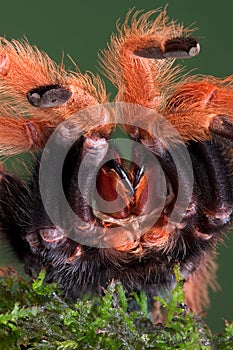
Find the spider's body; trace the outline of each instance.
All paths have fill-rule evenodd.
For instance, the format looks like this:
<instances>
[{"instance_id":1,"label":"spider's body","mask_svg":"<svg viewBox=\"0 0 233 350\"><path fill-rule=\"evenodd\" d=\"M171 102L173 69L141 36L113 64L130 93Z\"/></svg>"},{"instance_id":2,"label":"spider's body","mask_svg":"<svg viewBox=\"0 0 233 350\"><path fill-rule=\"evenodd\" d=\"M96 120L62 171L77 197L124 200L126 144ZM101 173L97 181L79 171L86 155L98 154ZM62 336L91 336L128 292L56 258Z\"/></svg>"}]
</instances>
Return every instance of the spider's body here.
<instances>
[{"instance_id":1,"label":"spider's body","mask_svg":"<svg viewBox=\"0 0 233 350\"><path fill-rule=\"evenodd\" d=\"M188 32L174 22L169 23L163 11L154 22L148 21L153 12L133 17L130 28L128 24L129 18L104 54L102 65L111 81L118 87L116 102L124 102L120 125L131 141L131 161L126 161L114 143L109 143L116 125L117 107L102 104L107 101L104 87L100 79L72 73L68 74L61 67L57 67L47 56L25 44L3 40L0 50L0 71L2 100L0 122L0 138L1 154L11 155L31 150L37 156L29 181L23 181L1 169L1 195L0 218L2 227L20 257L24 259L29 274L43 267L47 270L47 279L59 282L68 296L75 298L88 292L100 294L112 279L120 279L129 292L142 289L151 297L171 291L175 284L174 265L179 263L185 281L185 293L187 302L192 309L200 312L208 299L207 288L212 281L215 270L214 258L217 244L230 224L233 210L232 171L232 145L233 99L232 76L222 81L211 77L184 78L176 84L179 68L172 68L174 58L194 57L199 51L199 45L196 40L188 36ZM100 197L110 204L120 197L122 207L112 211L95 209L92 205L96 199L92 192L95 185ZM57 190L56 161L68 146L68 152L64 159L62 173L62 191ZM49 165L44 197L39 175L40 166L46 159ZM70 206L79 219L66 222L66 210L61 201L63 191ZM54 139L56 154L54 155L48 142L59 125L60 130ZM83 130L80 136L71 142L72 130ZM182 148L185 144L185 153L178 153L178 158L174 160L174 149ZM55 215L54 221L47 209L48 204ZM81 170L85 175L80 185L79 178ZM192 166L192 175L190 171L187 156ZM23 118L25 113L32 118Z\"/></svg>"}]
</instances>

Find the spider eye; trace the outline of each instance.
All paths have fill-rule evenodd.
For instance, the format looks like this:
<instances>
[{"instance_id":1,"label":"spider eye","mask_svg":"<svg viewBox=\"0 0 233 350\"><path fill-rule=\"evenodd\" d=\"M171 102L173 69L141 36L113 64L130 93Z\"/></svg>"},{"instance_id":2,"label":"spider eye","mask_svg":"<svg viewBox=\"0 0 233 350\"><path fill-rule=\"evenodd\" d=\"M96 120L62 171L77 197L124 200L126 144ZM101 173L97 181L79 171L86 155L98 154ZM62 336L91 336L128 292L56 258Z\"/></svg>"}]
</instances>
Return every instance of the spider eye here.
<instances>
[{"instance_id":1,"label":"spider eye","mask_svg":"<svg viewBox=\"0 0 233 350\"><path fill-rule=\"evenodd\" d=\"M43 108L57 107L62 105L66 103L70 98L72 94L71 91L59 85L46 85L48 86L44 86L38 87L32 90L27 93L27 98L30 104L36 107Z\"/></svg>"}]
</instances>

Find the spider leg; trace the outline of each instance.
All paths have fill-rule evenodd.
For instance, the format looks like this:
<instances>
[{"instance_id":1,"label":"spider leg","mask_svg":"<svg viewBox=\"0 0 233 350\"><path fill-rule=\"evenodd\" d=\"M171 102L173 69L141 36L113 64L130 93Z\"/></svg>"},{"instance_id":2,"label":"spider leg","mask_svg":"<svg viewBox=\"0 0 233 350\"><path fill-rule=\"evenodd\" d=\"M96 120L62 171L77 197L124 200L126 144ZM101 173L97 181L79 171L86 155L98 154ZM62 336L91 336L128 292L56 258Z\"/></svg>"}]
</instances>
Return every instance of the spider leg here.
<instances>
[{"instance_id":1,"label":"spider leg","mask_svg":"<svg viewBox=\"0 0 233 350\"><path fill-rule=\"evenodd\" d=\"M210 141L206 141L201 143L191 142L188 148L192 161L194 174L197 184L198 191L195 191L195 195L199 204L199 209L201 212L199 217L198 230L210 235L214 239L216 234L221 234L225 226L229 224L232 216L233 208L233 200L232 185L228 173L229 170L226 161L222 155L221 151L218 146Z\"/></svg>"},{"instance_id":2,"label":"spider leg","mask_svg":"<svg viewBox=\"0 0 233 350\"><path fill-rule=\"evenodd\" d=\"M133 14L130 27L129 23L130 12L117 36L113 36L108 49L103 52L102 65L108 78L117 86L119 91L116 100L133 103L154 109L160 114L166 117L177 130L185 142L191 140L202 140L209 139L213 136L228 143L232 142L233 97L232 76L224 80L209 77L205 78L183 79L178 85L174 81L181 68L171 68L175 58L191 58L199 53L199 44L196 40L189 36L190 30L186 30L181 26L172 21L168 22L166 15L166 9L153 21L149 21L153 11L137 17L138 13ZM129 134L138 132L135 128L124 126Z\"/></svg>"},{"instance_id":3,"label":"spider leg","mask_svg":"<svg viewBox=\"0 0 233 350\"><path fill-rule=\"evenodd\" d=\"M99 77L84 75L78 72L68 74L63 67L56 65L46 54L41 52L36 48L31 46L26 42L14 41L10 42L2 38L0 44L0 94L1 98L0 117L0 138L1 154L10 155L30 150L34 151L43 147L53 131L61 122L72 119L72 127L76 126L84 132L99 126L107 124L106 113L101 113L97 112L97 106L106 101L105 89ZM93 116L86 114L81 117L78 112L88 107L95 107ZM112 132L112 126L102 131L108 134ZM96 112L99 113L97 117Z\"/></svg>"},{"instance_id":4,"label":"spider leg","mask_svg":"<svg viewBox=\"0 0 233 350\"><path fill-rule=\"evenodd\" d=\"M48 124L46 128L46 123L42 124L36 120L32 120L20 118L16 118L7 116L6 117L2 116L0 119L0 154L6 156L17 154L24 152L37 150L44 146L47 140L53 129L48 127Z\"/></svg>"},{"instance_id":5,"label":"spider leg","mask_svg":"<svg viewBox=\"0 0 233 350\"><path fill-rule=\"evenodd\" d=\"M215 290L219 287L216 281L216 275L217 265L215 261L216 257L215 258L216 253L212 253L203 257L200 262L199 267L186 281L184 285L185 300L188 305L192 311L201 314L203 314L204 311L209 304L208 288L210 285L212 289Z\"/></svg>"},{"instance_id":6,"label":"spider leg","mask_svg":"<svg viewBox=\"0 0 233 350\"><path fill-rule=\"evenodd\" d=\"M26 42L14 41L10 42L1 37L0 48L0 94L1 98L0 117L0 138L1 154L10 155L31 150L37 150L45 145L45 143L56 126L62 122L76 115L77 112L87 107L98 105L106 100L105 90L101 80L97 77L91 77L78 72L68 74L63 67L56 65L46 54L41 52L36 48L31 46ZM94 119L87 121L76 118L76 123L87 129L101 124L100 119L91 125Z\"/></svg>"},{"instance_id":7,"label":"spider leg","mask_svg":"<svg viewBox=\"0 0 233 350\"><path fill-rule=\"evenodd\" d=\"M195 140L201 141L213 138L233 148L233 88L231 84L233 77L231 76L224 80L217 79L209 77L200 81L192 81L180 84L178 84L175 91L168 101L162 113L172 124L177 130L183 139L184 141Z\"/></svg>"},{"instance_id":8,"label":"spider leg","mask_svg":"<svg viewBox=\"0 0 233 350\"><path fill-rule=\"evenodd\" d=\"M108 78L118 87L119 92L117 96L117 101L122 101L139 104L146 107L158 109L163 99L174 79L175 75L179 72L179 68L171 68L175 58L187 58L195 56L199 53L199 45L196 40L188 36L190 30L185 30L182 26L178 25L173 21L169 22L166 16L166 9L154 21L150 21L150 17L154 14L155 11L151 11L138 17L138 11L132 16L131 27L128 23L131 12L129 13L123 26L119 31L119 35L113 36L108 49L103 52L102 65Z\"/></svg>"}]
</instances>

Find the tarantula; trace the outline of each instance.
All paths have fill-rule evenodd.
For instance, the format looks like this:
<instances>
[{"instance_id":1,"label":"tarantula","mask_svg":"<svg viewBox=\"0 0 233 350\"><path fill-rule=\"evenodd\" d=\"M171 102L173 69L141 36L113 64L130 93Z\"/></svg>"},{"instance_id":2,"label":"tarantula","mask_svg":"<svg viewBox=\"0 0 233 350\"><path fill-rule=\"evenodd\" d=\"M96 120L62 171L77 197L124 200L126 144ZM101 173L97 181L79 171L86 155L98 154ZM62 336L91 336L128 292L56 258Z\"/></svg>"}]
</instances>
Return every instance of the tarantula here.
<instances>
[{"instance_id":1,"label":"tarantula","mask_svg":"<svg viewBox=\"0 0 233 350\"><path fill-rule=\"evenodd\" d=\"M169 295L175 285L174 266L178 263L183 277L186 301L192 310L200 313L208 302L208 286L214 283L216 246L230 225L233 209L232 175L233 101L232 76L222 80L210 77L184 75L180 80L182 69L178 66L173 66L175 59L193 57L199 53L199 42L190 36L192 29L185 29L174 21L169 21L164 10L153 20L156 11L129 13L124 24L112 38L108 48L101 54L101 65L106 75L118 90L113 104L109 103L102 80L97 76L68 72L61 66L56 65L48 56L26 42L1 40L0 53L1 108L0 127L0 145L1 155L8 157L30 152L32 156L26 174L11 174L2 163L0 189L0 219L2 230L25 265L27 272L33 276L43 267L47 272L46 280L60 283L66 296L74 300L86 293L102 293L112 279L120 280L128 292L144 290L151 301L155 295ZM126 137L120 145L116 142L115 129L121 129ZM102 199L104 206L99 205ZM129 155L124 155L125 149Z\"/></svg>"}]
</instances>

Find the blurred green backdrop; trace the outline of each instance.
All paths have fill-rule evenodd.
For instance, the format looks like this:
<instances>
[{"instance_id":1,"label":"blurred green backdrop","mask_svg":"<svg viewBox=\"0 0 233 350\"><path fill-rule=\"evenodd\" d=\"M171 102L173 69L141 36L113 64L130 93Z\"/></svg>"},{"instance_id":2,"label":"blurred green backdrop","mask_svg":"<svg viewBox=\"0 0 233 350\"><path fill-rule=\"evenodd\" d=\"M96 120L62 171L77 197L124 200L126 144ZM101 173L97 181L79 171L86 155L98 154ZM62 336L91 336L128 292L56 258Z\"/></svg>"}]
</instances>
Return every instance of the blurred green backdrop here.
<instances>
[{"instance_id":1,"label":"blurred green backdrop","mask_svg":"<svg viewBox=\"0 0 233 350\"><path fill-rule=\"evenodd\" d=\"M184 64L191 69L198 68L195 72L214 75L218 77L225 77L233 72L233 20L233 0L222 1L204 0L189 1L185 0L170 1L142 0L133 1L129 0L122 1L92 0L69 0L63 1L59 0L17 1L8 0L1 3L0 18L0 35L5 36L9 39L26 37L29 41L48 53L53 59L59 63L62 57L62 51L72 57L82 71L89 70L97 73L97 52L101 49L105 48L110 36L111 32L115 30L115 23L119 17L123 19L129 8L143 9L147 10L162 7L168 3L168 13L171 18L176 18L187 26L195 22L199 30L196 35L201 43L201 55L189 61L185 60ZM222 289L216 293L211 293L211 308L208 313L207 321L212 330L219 331L223 328L223 319L233 320L233 275L232 271L233 265L233 237L229 233L229 239L225 239L225 246L219 249L219 262L218 279ZM9 249L3 242L0 248L0 264L17 264ZM73 68L70 60L66 58L65 63L69 68ZM107 89L114 91L109 83Z\"/></svg>"}]
</instances>

